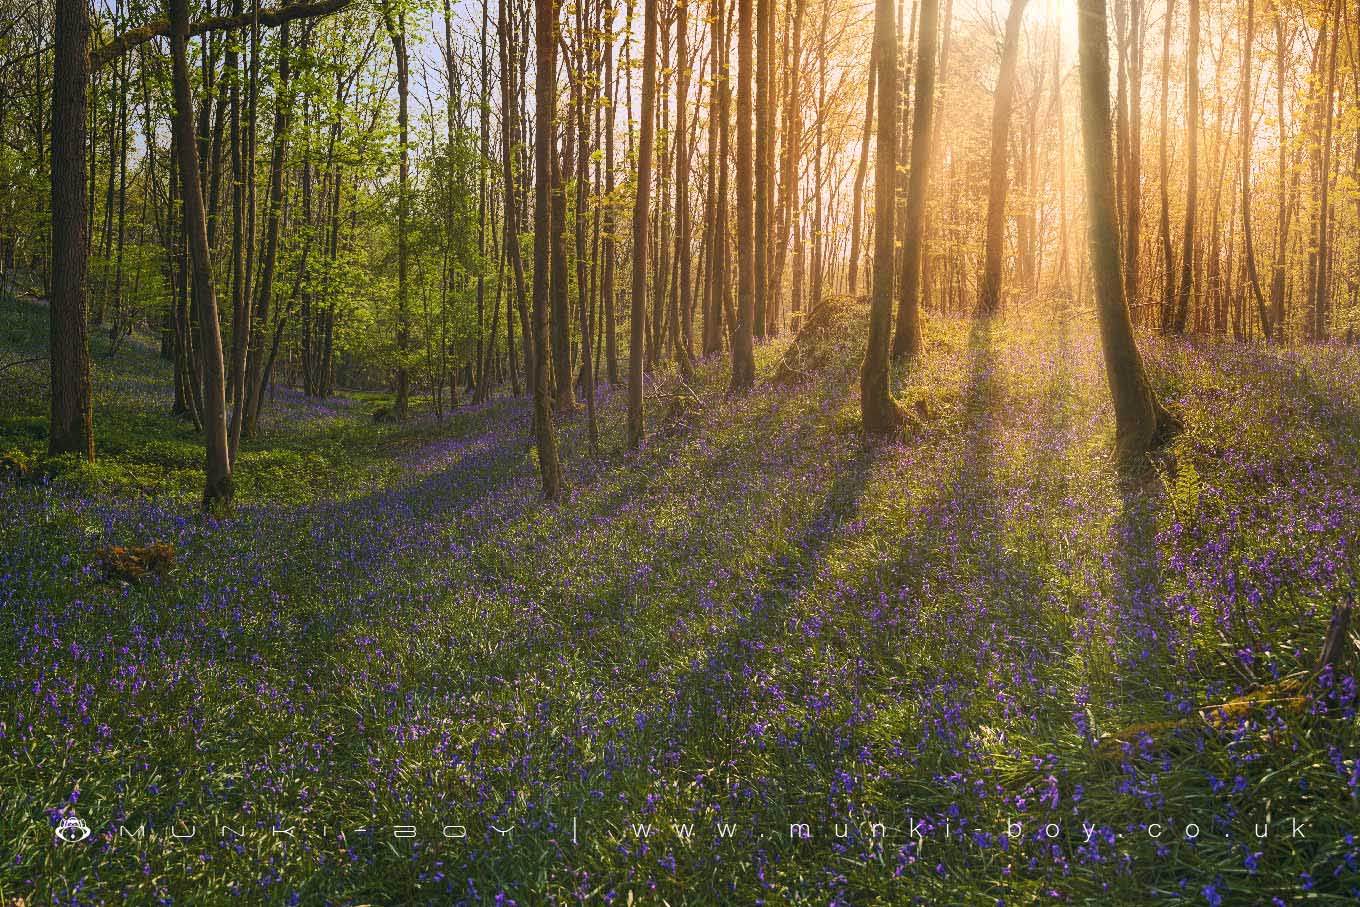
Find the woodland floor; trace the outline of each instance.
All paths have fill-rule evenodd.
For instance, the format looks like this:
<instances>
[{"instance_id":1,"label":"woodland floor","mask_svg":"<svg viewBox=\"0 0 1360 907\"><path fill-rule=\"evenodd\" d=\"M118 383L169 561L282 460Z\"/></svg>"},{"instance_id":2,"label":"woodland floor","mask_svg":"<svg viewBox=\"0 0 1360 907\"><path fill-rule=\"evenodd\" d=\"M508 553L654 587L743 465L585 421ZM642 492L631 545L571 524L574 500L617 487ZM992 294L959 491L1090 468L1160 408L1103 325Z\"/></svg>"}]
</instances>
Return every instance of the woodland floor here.
<instances>
[{"instance_id":1,"label":"woodland floor","mask_svg":"<svg viewBox=\"0 0 1360 907\"><path fill-rule=\"evenodd\" d=\"M1191 427L1143 482L1121 485L1107 458L1113 425L1090 316L1043 313L993 323L931 322L928 352L898 387L904 399L927 398L936 417L904 443L867 445L858 432L856 388L863 316L837 332L830 364L796 389L768 385L782 342L758 349L759 387L744 399L725 399L726 361L704 363L690 406L649 410L649 441L641 454L621 454L624 394L601 393L602 456L588 455L582 414L562 428L569 499L554 507L540 502L525 400L503 400L397 426L373 424L377 399L310 401L283 390L239 461L239 510L220 523L197 516L202 448L191 428L168 417L169 370L146 344L95 342L97 465L36 460L45 436L45 363L13 367L0 378L0 448L34 464L30 478L0 482L0 903L697 904L1353 903L1360 892L1360 745L1355 677L1338 677L1207 722L1196 711L1312 669L1333 604L1355 594L1360 524L1360 350L1145 341L1155 383ZM119 585L101 577L97 548L172 543L177 563L168 576ZM0 363L43 353L46 312L31 303L0 301ZM83 845L55 846L51 828L72 810L96 830ZM145 842L116 837L117 825L148 828ZM416 825L417 839L393 838L392 825ZM296 827L296 841L270 837L273 825ZM444 825L465 825L467 839L442 839Z\"/></svg>"}]
</instances>

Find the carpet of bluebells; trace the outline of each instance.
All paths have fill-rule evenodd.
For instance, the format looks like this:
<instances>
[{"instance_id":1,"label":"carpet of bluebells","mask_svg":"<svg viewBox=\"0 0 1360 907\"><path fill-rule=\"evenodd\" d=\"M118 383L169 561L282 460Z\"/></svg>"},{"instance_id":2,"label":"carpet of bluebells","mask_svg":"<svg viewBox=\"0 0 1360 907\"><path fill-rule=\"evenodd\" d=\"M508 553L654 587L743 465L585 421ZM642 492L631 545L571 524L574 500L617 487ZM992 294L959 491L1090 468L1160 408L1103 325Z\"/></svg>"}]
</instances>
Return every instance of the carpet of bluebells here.
<instances>
[{"instance_id":1,"label":"carpet of bluebells","mask_svg":"<svg viewBox=\"0 0 1360 907\"><path fill-rule=\"evenodd\" d=\"M503 399L398 426L374 424L371 400L310 401L281 389L239 463L240 506L227 520L198 515L200 443L189 426L168 417L170 373L147 345L95 343L98 464L41 463L44 363L10 369L0 396L0 443L36 463L28 477L0 479L0 904L1032 904L1346 904L1360 897L1360 744L1353 673L1312 675L1332 607L1356 594L1360 544L1360 350L1145 341L1154 384L1190 427L1149 472L1123 479L1111 465L1112 416L1092 324L1047 313L989 324L932 322L927 355L899 379L898 394L931 410L923 428L897 443L867 444L857 429L861 314L835 334L831 362L804 385L725 398L726 362L703 363L692 396L650 389L646 448L623 453L624 392L601 391L602 453L591 456L582 415L561 426L569 495L557 506L541 502L525 400ZM95 564L100 546L172 543L178 560L167 577L110 583ZM40 308L4 302L0 362L32 354L43 333ZM70 815L92 828L87 841L59 844L52 833ZM1302 691L1214 712L1211 707L1269 689ZM771 375L782 341L758 350L760 376Z\"/></svg>"}]
</instances>

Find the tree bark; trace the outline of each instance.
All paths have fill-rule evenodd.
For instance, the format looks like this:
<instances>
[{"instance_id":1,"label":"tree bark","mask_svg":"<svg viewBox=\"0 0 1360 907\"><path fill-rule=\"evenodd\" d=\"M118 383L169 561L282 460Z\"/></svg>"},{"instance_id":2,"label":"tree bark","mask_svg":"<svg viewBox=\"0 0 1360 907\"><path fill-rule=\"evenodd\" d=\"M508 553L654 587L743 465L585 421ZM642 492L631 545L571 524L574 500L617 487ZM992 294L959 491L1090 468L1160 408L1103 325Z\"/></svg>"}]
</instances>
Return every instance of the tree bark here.
<instances>
[{"instance_id":1,"label":"tree bark","mask_svg":"<svg viewBox=\"0 0 1360 907\"><path fill-rule=\"evenodd\" d=\"M689 108L688 92L690 77L690 66L688 42L688 0L677 0L677 52L676 63L677 97L676 103L677 119L675 155L676 239L676 288L672 317L675 322L675 330L672 337L674 355L682 378L688 382L693 376L693 369L686 339L690 331L682 328L679 319L689 319L691 295L691 236L689 202L689 179L690 161L687 124Z\"/></svg>"},{"instance_id":2,"label":"tree bark","mask_svg":"<svg viewBox=\"0 0 1360 907\"><path fill-rule=\"evenodd\" d=\"M736 317L732 334L732 371L729 393L742 393L751 388L755 376L753 323L755 308L756 241L754 217L754 189L755 175L752 156L753 0L738 0L738 63L736 111L737 119L736 181L737 251L738 275Z\"/></svg>"},{"instance_id":3,"label":"tree bark","mask_svg":"<svg viewBox=\"0 0 1360 907\"><path fill-rule=\"evenodd\" d=\"M206 450L206 478L202 505L205 511L218 512L231 506L233 494L232 471L228 446L223 353L208 238L197 146L194 134L194 120L189 71L186 56L189 28L188 0L170 0L171 46L174 100L173 128L176 134L186 231L192 267L193 298L199 324L200 356L202 367L203 424Z\"/></svg>"},{"instance_id":4,"label":"tree bark","mask_svg":"<svg viewBox=\"0 0 1360 907\"><path fill-rule=\"evenodd\" d=\"M925 219L925 201L930 169L930 154L933 135L934 100L938 38L938 0L922 0L919 13L918 48L916 57L910 166L902 243L898 312L893 348L894 357L916 357L923 348L921 321L921 292L920 281ZM880 113L884 108L880 101Z\"/></svg>"},{"instance_id":5,"label":"tree bark","mask_svg":"<svg viewBox=\"0 0 1360 907\"><path fill-rule=\"evenodd\" d=\"M519 202L516 195L516 180L513 163L516 145L513 126L518 120L517 94L513 56L510 51L510 32L504 4L498 4L498 36L502 108L501 127L503 176L505 204L503 221L505 244L513 275L516 306L521 322L521 335L525 350L525 379L530 388L536 387L534 376L534 337L527 317L526 278L519 234Z\"/></svg>"},{"instance_id":6,"label":"tree bark","mask_svg":"<svg viewBox=\"0 0 1360 907\"><path fill-rule=\"evenodd\" d=\"M874 199L874 249L867 348L860 376L862 426L867 434L890 435L901 430L909 419L892 395L890 381L891 360L890 353L894 272L895 217L897 173L897 117L899 102L898 92L889 90L897 78L897 39L893 0L876 0L871 60L878 68L878 116L876 144ZM917 90L921 85L921 65L918 59ZM935 7L938 0L923 0L926 7ZM933 53L929 64L933 69Z\"/></svg>"},{"instance_id":7,"label":"tree bark","mask_svg":"<svg viewBox=\"0 0 1360 907\"><path fill-rule=\"evenodd\" d=\"M865 113L860 152L853 192L848 283L849 295L853 297L857 295L859 262L861 255L860 247L863 231L863 200L865 179L867 172L872 133L877 64L871 59L866 96Z\"/></svg>"},{"instance_id":8,"label":"tree bark","mask_svg":"<svg viewBox=\"0 0 1360 907\"><path fill-rule=\"evenodd\" d=\"M1183 334L1186 327L1190 301L1195 289L1195 235L1198 193L1199 82L1200 0L1189 0L1189 34L1187 44L1186 130L1187 152L1187 185L1182 260L1173 329L1175 334Z\"/></svg>"},{"instance_id":9,"label":"tree bark","mask_svg":"<svg viewBox=\"0 0 1360 907\"><path fill-rule=\"evenodd\" d=\"M1164 22L1161 69L1159 149L1160 215L1160 235L1163 264L1163 280L1159 322L1164 332L1172 331L1175 314L1175 255L1171 237L1169 198L1170 173L1168 144L1169 64L1175 0L1167 0Z\"/></svg>"},{"instance_id":10,"label":"tree bark","mask_svg":"<svg viewBox=\"0 0 1360 907\"><path fill-rule=\"evenodd\" d=\"M1332 142L1335 104L1334 99L1337 66L1336 61L1340 39L1342 3L1338 0L1332 0L1335 9L1325 91L1320 100L1323 121L1318 172L1318 214L1317 219L1315 275L1313 279L1314 296L1312 305L1310 338L1317 342L1326 341L1329 331L1327 322L1329 305L1330 261L1330 191L1332 160ZM1323 45L1325 48L1325 24Z\"/></svg>"},{"instance_id":11,"label":"tree bark","mask_svg":"<svg viewBox=\"0 0 1360 907\"><path fill-rule=\"evenodd\" d=\"M409 66L405 28L404 13L384 5L383 14L393 48L397 71L399 164L398 173L398 223L397 227L398 273L396 344L397 363L396 368L394 415L401 422L407 418L409 391L409 374L405 359L409 342L409 244L408 240L410 155L409 118Z\"/></svg>"},{"instance_id":12,"label":"tree bark","mask_svg":"<svg viewBox=\"0 0 1360 907\"><path fill-rule=\"evenodd\" d=\"M615 176L614 141L616 92L613 62L613 48L614 40L613 23L615 12L612 0L605 0L604 75L606 92L605 123L602 138L604 145L604 166L605 202L603 206L601 298L604 318L604 341L607 379L611 387L617 386L619 380L614 278L616 261L614 232L615 224L613 201Z\"/></svg>"},{"instance_id":13,"label":"tree bark","mask_svg":"<svg viewBox=\"0 0 1360 907\"><path fill-rule=\"evenodd\" d=\"M755 0L756 9L755 38L756 42L754 164L755 169L754 230L754 284L753 335L762 340L767 334L769 300L769 276L770 198L768 194L768 175L773 165L773 138L770 117L770 103L772 88L772 65L769 36L773 26L772 17L773 0ZM680 0L682 10L685 0Z\"/></svg>"},{"instance_id":14,"label":"tree bark","mask_svg":"<svg viewBox=\"0 0 1360 907\"><path fill-rule=\"evenodd\" d=\"M76 453L90 461L95 460L91 374L88 342L86 282L88 268L85 151L89 74L86 50L90 32L89 8L84 0L56 0L55 15L54 79L52 96L51 199L53 260L49 322L51 401L48 451L52 454Z\"/></svg>"},{"instance_id":15,"label":"tree bark","mask_svg":"<svg viewBox=\"0 0 1360 907\"><path fill-rule=\"evenodd\" d=\"M644 0L644 40L640 122L640 132L637 151L638 169L633 217L632 258L632 286L629 364L628 413L628 444L633 450L641 447L644 431L643 405L646 302L647 293L648 247L650 236L650 193L655 140L656 66L658 22L657 0Z\"/></svg>"},{"instance_id":16,"label":"tree bark","mask_svg":"<svg viewBox=\"0 0 1360 907\"><path fill-rule=\"evenodd\" d=\"M551 228L551 202L553 155L551 138L556 118L556 66L557 12L555 0L535 0L535 107L534 170L535 266L533 292L534 367L533 372L535 436L544 496L547 501L558 501L562 490L562 479L549 390L549 235Z\"/></svg>"},{"instance_id":17,"label":"tree bark","mask_svg":"<svg viewBox=\"0 0 1360 907\"><path fill-rule=\"evenodd\" d=\"M1255 33L1254 0L1245 0L1246 4L1242 60L1242 117L1240 162L1242 219L1245 262L1250 289L1257 308L1262 336L1271 340L1272 332L1269 315L1261 288L1254 249L1251 206L1251 160L1253 129L1253 98L1252 55Z\"/></svg>"},{"instance_id":18,"label":"tree bark","mask_svg":"<svg viewBox=\"0 0 1360 907\"><path fill-rule=\"evenodd\" d=\"M1021 21L1027 0L1011 0L1006 23L992 117L990 163L984 268L980 281L978 312L986 317L999 312L1001 304L1002 272L1006 216L1006 202L1008 186L1008 152L1010 119L1013 103Z\"/></svg>"},{"instance_id":19,"label":"tree bark","mask_svg":"<svg viewBox=\"0 0 1360 907\"><path fill-rule=\"evenodd\" d=\"M1121 275L1116 189L1112 151L1108 30L1105 0L1078 0L1079 63L1082 115L1081 119L1088 212L1088 240L1096 290L1096 304L1103 354L1115 412L1117 458L1122 464L1131 465L1180 427L1174 418L1161 406L1149 382L1135 339Z\"/></svg>"}]
</instances>

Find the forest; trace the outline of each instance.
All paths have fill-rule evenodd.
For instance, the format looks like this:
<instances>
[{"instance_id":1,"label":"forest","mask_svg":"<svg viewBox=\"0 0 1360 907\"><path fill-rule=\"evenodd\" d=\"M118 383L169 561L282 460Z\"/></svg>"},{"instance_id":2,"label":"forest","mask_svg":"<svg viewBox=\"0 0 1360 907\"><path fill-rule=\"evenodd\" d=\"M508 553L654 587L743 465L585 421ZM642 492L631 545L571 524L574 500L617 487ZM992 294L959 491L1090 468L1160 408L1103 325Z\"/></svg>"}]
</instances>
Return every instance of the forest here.
<instances>
[{"instance_id":1,"label":"forest","mask_svg":"<svg viewBox=\"0 0 1360 907\"><path fill-rule=\"evenodd\" d=\"M1190 904L1354 903L1360 896L1360 689L1360 13L1348 0L703 0L0 0L0 907L58 904Z\"/></svg>"}]
</instances>

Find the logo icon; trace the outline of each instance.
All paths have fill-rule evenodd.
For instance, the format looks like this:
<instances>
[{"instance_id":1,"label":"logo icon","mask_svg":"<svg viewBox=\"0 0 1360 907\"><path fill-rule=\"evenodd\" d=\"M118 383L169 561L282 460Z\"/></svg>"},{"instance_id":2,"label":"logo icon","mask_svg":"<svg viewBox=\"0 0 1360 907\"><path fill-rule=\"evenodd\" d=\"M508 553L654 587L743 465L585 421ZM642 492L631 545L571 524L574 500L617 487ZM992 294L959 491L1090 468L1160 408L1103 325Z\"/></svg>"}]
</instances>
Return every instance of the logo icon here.
<instances>
[{"instance_id":1,"label":"logo icon","mask_svg":"<svg viewBox=\"0 0 1360 907\"><path fill-rule=\"evenodd\" d=\"M57 840L62 843L77 843L89 837L91 833L89 826L77 816L71 815L64 818L56 828L54 833Z\"/></svg>"}]
</instances>

